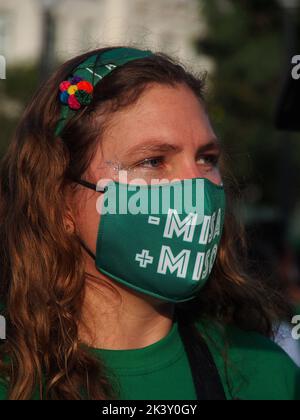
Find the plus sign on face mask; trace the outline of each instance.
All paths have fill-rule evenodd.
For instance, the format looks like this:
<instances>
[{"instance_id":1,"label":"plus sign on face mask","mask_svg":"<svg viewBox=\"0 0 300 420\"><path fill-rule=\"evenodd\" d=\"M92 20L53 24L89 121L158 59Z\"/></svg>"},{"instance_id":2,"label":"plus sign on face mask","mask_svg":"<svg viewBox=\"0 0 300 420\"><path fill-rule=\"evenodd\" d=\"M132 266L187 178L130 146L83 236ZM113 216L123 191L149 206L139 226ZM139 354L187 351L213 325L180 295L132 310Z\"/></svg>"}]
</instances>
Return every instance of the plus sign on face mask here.
<instances>
[{"instance_id":1,"label":"plus sign on face mask","mask_svg":"<svg viewBox=\"0 0 300 420\"><path fill-rule=\"evenodd\" d=\"M84 247L95 260L96 267L100 272L134 290L170 302L181 302L193 299L208 280L216 259L224 225L225 197L223 186L215 184L204 178L193 178L187 180L151 185L134 185L110 181L106 186L100 200L100 221L97 234L96 255L81 241Z\"/></svg>"}]
</instances>

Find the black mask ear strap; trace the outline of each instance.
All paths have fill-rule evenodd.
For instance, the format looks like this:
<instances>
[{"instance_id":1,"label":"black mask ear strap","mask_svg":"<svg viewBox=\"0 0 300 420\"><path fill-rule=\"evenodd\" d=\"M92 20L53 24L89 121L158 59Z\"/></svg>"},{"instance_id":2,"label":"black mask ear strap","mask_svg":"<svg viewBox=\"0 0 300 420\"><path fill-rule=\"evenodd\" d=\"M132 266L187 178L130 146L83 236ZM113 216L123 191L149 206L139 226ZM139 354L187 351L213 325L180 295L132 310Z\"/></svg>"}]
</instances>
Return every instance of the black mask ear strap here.
<instances>
[{"instance_id":1,"label":"black mask ear strap","mask_svg":"<svg viewBox=\"0 0 300 420\"><path fill-rule=\"evenodd\" d=\"M95 191L104 192L106 189L106 187L101 187L97 189L97 185L81 179L78 179L74 181L82 185ZM82 246L85 250L91 257L93 259L96 261L96 257L94 254L79 236L78 237L79 241Z\"/></svg>"},{"instance_id":2,"label":"black mask ear strap","mask_svg":"<svg viewBox=\"0 0 300 420\"><path fill-rule=\"evenodd\" d=\"M106 187L98 187L97 189L97 185L93 183L91 183L85 180L80 179L76 179L75 182L95 191L100 192L104 192L106 191Z\"/></svg>"}]
</instances>

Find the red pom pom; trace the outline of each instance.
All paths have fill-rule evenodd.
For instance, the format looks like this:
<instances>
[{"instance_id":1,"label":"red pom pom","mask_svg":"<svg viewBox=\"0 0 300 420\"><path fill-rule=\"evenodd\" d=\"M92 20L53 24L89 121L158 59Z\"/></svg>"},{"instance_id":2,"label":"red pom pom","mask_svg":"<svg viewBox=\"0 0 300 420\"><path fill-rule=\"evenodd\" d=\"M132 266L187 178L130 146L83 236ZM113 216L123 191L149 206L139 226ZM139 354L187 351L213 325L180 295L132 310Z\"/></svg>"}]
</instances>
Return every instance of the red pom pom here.
<instances>
[{"instance_id":1,"label":"red pom pom","mask_svg":"<svg viewBox=\"0 0 300 420\"><path fill-rule=\"evenodd\" d=\"M68 99L68 103L70 108L76 110L80 109L81 107L81 105L78 101L75 95L70 95Z\"/></svg>"},{"instance_id":2,"label":"red pom pom","mask_svg":"<svg viewBox=\"0 0 300 420\"><path fill-rule=\"evenodd\" d=\"M83 90L87 92L88 93L92 93L93 89L93 85L87 81L82 81L78 83L77 86L79 90Z\"/></svg>"},{"instance_id":3,"label":"red pom pom","mask_svg":"<svg viewBox=\"0 0 300 420\"><path fill-rule=\"evenodd\" d=\"M69 81L64 81L60 83L59 88L61 92L63 92L67 90L71 84Z\"/></svg>"}]
</instances>

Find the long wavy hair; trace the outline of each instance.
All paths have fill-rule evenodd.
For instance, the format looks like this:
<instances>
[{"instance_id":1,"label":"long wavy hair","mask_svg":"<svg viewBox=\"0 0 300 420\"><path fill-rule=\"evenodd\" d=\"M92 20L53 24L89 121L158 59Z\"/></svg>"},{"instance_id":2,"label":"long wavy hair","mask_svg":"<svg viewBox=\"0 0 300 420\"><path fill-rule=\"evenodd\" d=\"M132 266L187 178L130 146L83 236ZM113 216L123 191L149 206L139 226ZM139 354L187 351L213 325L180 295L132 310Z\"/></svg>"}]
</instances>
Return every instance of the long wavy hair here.
<instances>
[{"instance_id":1,"label":"long wavy hair","mask_svg":"<svg viewBox=\"0 0 300 420\"><path fill-rule=\"evenodd\" d=\"M76 57L66 62L44 83L39 87L23 114L7 151L1 162L0 175L0 298L7 324L7 338L0 344L0 376L7 379L9 399L19 400L30 399L37 392L40 399L60 400L65 399L118 399L118 393L108 377L104 363L89 352L88 348L78 341L78 324L82 315L86 276L83 260L84 255L75 230L72 234L66 229L64 217L68 208L66 200L66 188L83 175L88 168L97 144L105 128L105 116L135 102L150 83L174 86L181 84L187 85L203 103L205 87L205 77L201 74L190 73L183 65L164 54L158 52L152 57L136 60L116 69L95 87L92 103L78 112L68 123L58 138L53 134L60 114L60 105L57 94L59 83L67 78L75 67L89 56L107 50L98 49ZM194 301L176 305L179 320L190 331L189 340L197 344L197 333L194 327L194 321L205 317L222 324L233 323L243 329L257 331L265 335L271 335L273 321L281 316L281 302L276 293L266 289L262 282L247 274L241 253L245 242L231 202L234 183L223 165L222 174L227 195L227 210L224 231L217 259L209 282ZM104 117L96 120L95 115Z\"/></svg>"}]
</instances>

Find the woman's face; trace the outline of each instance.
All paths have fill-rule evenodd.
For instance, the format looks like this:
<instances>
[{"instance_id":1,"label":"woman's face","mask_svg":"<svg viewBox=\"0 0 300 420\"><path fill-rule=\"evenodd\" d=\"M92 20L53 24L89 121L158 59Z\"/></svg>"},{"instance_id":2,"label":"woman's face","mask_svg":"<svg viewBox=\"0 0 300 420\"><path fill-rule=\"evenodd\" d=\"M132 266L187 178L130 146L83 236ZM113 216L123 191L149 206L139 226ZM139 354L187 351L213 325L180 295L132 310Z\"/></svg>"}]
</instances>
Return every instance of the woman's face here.
<instances>
[{"instance_id":1,"label":"woman's face","mask_svg":"<svg viewBox=\"0 0 300 420\"><path fill-rule=\"evenodd\" d=\"M218 162L221 150L204 108L190 89L184 85L172 87L154 84L149 87L135 104L115 113L110 117L108 126L99 144L88 171L82 178L95 183L102 179L113 179L122 182L129 182L135 179L142 179L148 183L154 180L166 179L173 180L201 177L207 178L218 185L221 181ZM76 229L80 236L95 254L96 248L97 231L100 219L96 206L100 193L78 186L77 204ZM88 257L89 270L96 270L94 262Z\"/></svg>"}]
</instances>

